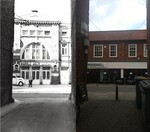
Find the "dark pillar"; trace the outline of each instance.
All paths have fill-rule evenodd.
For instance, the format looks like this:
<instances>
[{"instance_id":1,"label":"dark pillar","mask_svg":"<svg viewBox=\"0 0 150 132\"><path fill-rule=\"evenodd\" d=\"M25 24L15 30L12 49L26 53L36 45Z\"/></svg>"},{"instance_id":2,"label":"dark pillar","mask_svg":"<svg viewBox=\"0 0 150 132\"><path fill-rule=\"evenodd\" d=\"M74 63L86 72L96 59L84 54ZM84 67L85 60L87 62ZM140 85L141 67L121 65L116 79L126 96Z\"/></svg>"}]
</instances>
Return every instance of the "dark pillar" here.
<instances>
[{"instance_id":1,"label":"dark pillar","mask_svg":"<svg viewBox=\"0 0 150 132\"><path fill-rule=\"evenodd\" d=\"M0 77L1 83L0 89L1 99L1 106L5 105L6 104L10 103L14 101L12 97L12 81L13 63L13 55L12 51L13 47L14 33L14 0L1 0L0 8L1 12L1 22L0 20L1 28L1 41L0 45L1 61L1 67L0 71L1 75Z\"/></svg>"},{"instance_id":2,"label":"dark pillar","mask_svg":"<svg viewBox=\"0 0 150 132\"><path fill-rule=\"evenodd\" d=\"M148 65L148 75L150 78L150 0L147 0L147 38L148 52L148 59L147 57Z\"/></svg>"}]
</instances>

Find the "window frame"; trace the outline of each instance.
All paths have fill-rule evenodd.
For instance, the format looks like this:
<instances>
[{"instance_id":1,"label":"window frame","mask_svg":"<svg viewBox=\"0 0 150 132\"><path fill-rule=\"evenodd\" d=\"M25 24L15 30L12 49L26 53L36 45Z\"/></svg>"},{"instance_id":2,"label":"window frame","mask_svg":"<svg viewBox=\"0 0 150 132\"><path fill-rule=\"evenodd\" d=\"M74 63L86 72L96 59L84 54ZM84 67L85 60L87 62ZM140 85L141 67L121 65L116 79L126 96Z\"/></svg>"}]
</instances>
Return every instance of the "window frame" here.
<instances>
[{"instance_id":1,"label":"window frame","mask_svg":"<svg viewBox=\"0 0 150 132\"><path fill-rule=\"evenodd\" d=\"M110 58L115 57L116 59L117 55L117 44L110 44L109 47L109 57L112 57ZM115 49L116 47L114 54L115 52L115 56L112 56L111 52L112 52L111 46L115 46Z\"/></svg>"},{"instance_id":2,"label":"window frame","mask_svg":"<svg viewBox=\"0 0 150 132\"><path fill-rule=\"evenodd\" d=\"M143 46L143 55L144 57L148 57L148 47L147 46L149 45L145 44Z\"/></svg>"},{"instance_id":3,"label":"window frame","mask_svg":"<svg viewBox=\"0 0 150 132\"><path fill-rule=\"evenodd\" d=\"M29 30L24 30L26 29L22 30L21 31L21 35L24 36L28 36L29 32ZM24 33L25 32L27 33Z\"/></svg>"},{"instance_id":4,"label":"window frame","mask_svg":"<svg viewBox=\"0 0 150 132\"><path fill-rule=\"evenodd\" d=\"M128 47L128 57L137 57L137 44L129 44ZM131 46L134 45L135 47L135 56L131 56L130 52L131 54Z\"/></svg>"},{"instance_id":5,"label":"window frame","mask_svg":"<svg viewBox=\"0 0 150 132\"><path fill-rule=\"evenodd\" d=\"M61 47L61 55L63 56L67 56L68 52L68 48L66 44L62 44Z\"/></svg>"},{"instance_id":6,"label":"window frame","mask_svg":"<svg viewBox=\"0 0 150 132\"><path fill-rule=\"evenodd\" d=\"M93 56L94 58L103 58L103 49L104 47L103 44L96 44L93 46ZM99 52L102 52L100 53L101 54L101 56L98 56L96 55L96 47L101 47L101 51L99 51ZM97 51L98 52L98 51Z\"/></svg>"}]
</instances>

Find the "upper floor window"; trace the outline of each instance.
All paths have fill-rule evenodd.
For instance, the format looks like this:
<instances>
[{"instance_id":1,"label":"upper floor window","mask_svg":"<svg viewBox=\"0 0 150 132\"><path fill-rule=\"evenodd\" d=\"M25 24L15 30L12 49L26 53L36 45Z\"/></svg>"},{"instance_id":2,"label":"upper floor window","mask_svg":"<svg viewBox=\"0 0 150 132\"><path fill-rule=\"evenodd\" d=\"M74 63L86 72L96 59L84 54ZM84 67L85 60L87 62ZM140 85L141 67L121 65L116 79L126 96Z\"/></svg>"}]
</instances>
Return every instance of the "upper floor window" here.
<instances>
[{"instance_id":1,"label":"upper floor window","mask_svg":"<svg viewBox=\"0 0 150 132\"><path fill-rule=\"evenodd\" d=\"M109 56L112 57L117 57L117 45L116 44L112 44L110 45L109 46Z\"/></svg>"},{"instance_id":2,"label":"upper floor window","mask_svg":"<svg viewBox=\"0 0 150 132\"><path fill-rule=\"evenodd\" d=\"M28 35L28 30L22 30L22 35L24 36Z\"/></svg>"},{"instance_id":3,"label":"upper floor window","mask_svg":"<svg viewBox=\"0 0 150 132\"><path fill-rule=\"evenodd\" d=\"M43 36L43 31L41 30L37 30L37 35L41 36L42 34Z\"/></svg>"},{"instance_id":4,"label":"upper floor window","mask_svg":"<svg viewBox=\"0 0 150 132\"><path fill-rule=\"evenodd\" d=\"M48 36L49 34L50 36L50 31L44 31L44 35Z\"/></svg>"},{"instance_id":5,"label":"upper floor window","mask_svg":"<svg viewBox=\"0 0 150 132\"><path fill-rule=\"evenodd\" d=\"M30 30L30 35L35 35L36 31L35 33L35 30Z\"/></svg>"},{"instance_id":6,"label":"upper floor window","mask_svg":"<svg viewBox=\"0 0 150 132\"><path fill-rule=\"evenodd\" d=\"M143 48L144 52L142 53L144 53L144 57L147 57L148 55L148 51L147 44L144 44L144 50Z\"/></svg>"},{"instance_id":7,"label":"upper floor window","mask_svg":"<svg viewBox=\"0 0 150 132\"><path fill-rule=\"evenodd\" d=\"M62 44L62 55L67 55L67 46L64 44Z\"/></svg>"},{"instance_id":8,"label":"upper floor window","mask_svg":"<svg viewBox=\"0 0 150 132\"><path fill-rule=\"evenodd\" d=\"M67 34L67 32L62 32L62 36L66 36Z\"/></svg>"},{"instance_id":9,"label":"upper floor window","mask_svg":"<svg viewBox=\"0 0 150 132\"><path fill-rule=\"evenodd\" d=\"M31 59L35 60L44 59L50 59L49 53L48 52L43 45L41 46L40 44L34 43L34 44L27 46L22 55L22 59Z\"/></svg>"},{"instance_id":10,"label":"upper floor window","mask_svg":"<svg viewBox=\"0 0 150 132\"><path fill-rule=\"evenodd\" d=\"M103 45L94 45L94 57L103 57Z\"/></svg>"},{"instance_id":11,"label":"upper floor window","mask_svg":"<svg viewBox=\"0 0 150 132\"><path fill-rule=\"evenodd\" d=\"M40 45L38 44L33 44L32 47L32 59L40 59Z\"/></svg>"},{"instance_id":12,"label":"upper floor window","mask_svg":"<svg viewBox=\"0 0 150 132\"><path fill-rule=\"evenodd\" d=\"M129 44L128 51L128 56L131 57L136 57L137 55L137 45L135 44Z\"/></svg>"},{"instance_id":13,"label":"upper floor window","mask_svg":"<svg viewBox=\"0 0 150 132\"><path fill-rule=\"evenodd\" d=\"M44 46L42 46L42 52L43 50L42 55L43 53L42 58L43 59L50 59L49 53L48 52Z\"/></svg>"}]
</instances>

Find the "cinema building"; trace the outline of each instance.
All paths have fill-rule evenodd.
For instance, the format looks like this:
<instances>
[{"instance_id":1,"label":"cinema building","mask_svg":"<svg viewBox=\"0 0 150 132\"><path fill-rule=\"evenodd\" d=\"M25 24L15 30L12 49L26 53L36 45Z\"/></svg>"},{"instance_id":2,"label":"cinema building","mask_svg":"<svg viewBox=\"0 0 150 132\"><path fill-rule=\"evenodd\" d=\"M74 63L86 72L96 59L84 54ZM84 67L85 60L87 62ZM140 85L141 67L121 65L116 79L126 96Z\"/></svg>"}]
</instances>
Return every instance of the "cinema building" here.
<instances>
[{"instance_id":1,"label":"cinema building","mask_svg":"<svg viewBox=\"0 0 150 132\"><path fill-rule=\"evenodd\" d=\"M60 22L62 21L56 20L52 20L51 18L45 17L39 15L38 11L33 10L32 13L26 16L15 18L14 33L14 38L13 61L13 74L16 75L20 76L25 79L25 83L28 84L29 77L34 79L33 84L68 84L70 83L71 75L71 49L70 32L71 32L70 28L70 24L64 24Z\"/></svg>"},{"instance_id":2,"label":"cinema building","mask_svg":"<svg viewBox=\"0 0 150 132\"><path fill-rule=\"evenodd\" d=\"M128 30L124 31L105 31L89 32L89 36L90 44L88 51L88 72L87 70L88 78L88 83L114 83L115 78L116 79L121 83L131 84L134 83L134 77L137 76L147 76L147 62L148 56L147 51L148 53L146 39L147 41L146 34L147 34L146 30Z\"/></svg>"}]
</instances>

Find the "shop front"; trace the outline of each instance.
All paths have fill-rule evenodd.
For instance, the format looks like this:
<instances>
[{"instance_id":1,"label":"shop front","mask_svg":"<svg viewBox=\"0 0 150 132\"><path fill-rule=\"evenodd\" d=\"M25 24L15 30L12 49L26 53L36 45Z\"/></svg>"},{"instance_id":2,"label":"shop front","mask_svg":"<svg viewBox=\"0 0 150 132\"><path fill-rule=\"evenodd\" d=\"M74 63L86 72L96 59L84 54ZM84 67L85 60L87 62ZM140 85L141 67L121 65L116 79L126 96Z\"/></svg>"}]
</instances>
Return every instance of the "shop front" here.
<instances>
[{"instance_id":1,"label":"shop front","mask_svg":"<svg viewBox=\"0 0 150 132\"><path fill-rule=\"evenodd\" d=\"M89 62L88 64L87 79L88 83L110 83L129 84L135 84L134 80L135 76L147 76L147 68L146 63L135 63L129 62L131 63L119 62Z\"/></svg>"},{"instance_id":2,"label":"shop front","mask_svg":"<svg viewBox=\"0 0 150 132\"><path fill-rule=\"evenodd\" d=\"M56 82L53 82L52 77L54 70L58 73L58 78L59 80L59 75L60 77L57 66L56 67L55 63L48 61L37 61L31 60L27 61L29 60L23 61L23 60L19 63L21 64L20 67L20 71L21 77L25 79L25 84L28 84L29 78L32 78L33 80L33 84L51 84Z\"/></svg>"}]
</instances>

